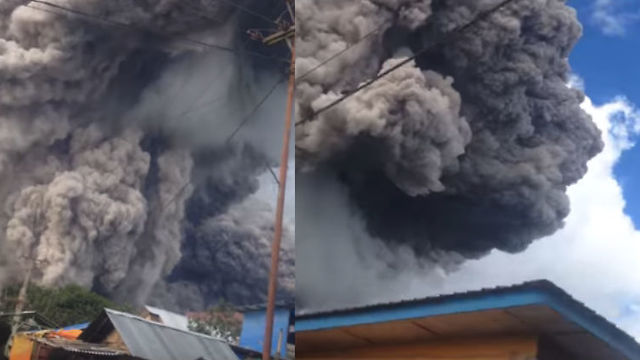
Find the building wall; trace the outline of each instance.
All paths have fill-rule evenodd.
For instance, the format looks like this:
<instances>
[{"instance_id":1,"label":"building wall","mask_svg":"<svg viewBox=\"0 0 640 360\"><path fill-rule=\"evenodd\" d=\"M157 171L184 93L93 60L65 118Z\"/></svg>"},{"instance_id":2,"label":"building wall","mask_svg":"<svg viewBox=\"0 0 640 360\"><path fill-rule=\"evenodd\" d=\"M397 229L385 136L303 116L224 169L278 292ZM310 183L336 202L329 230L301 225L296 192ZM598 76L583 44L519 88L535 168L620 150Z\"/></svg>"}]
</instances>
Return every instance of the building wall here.
<instances>
[{"instance_id":1,"label":"building wall","mask_svg":"<svg viewBox=\"0 0 640 360\"><path fill-rule=\"evenodd\" d=\"M394 345L373 345L365 347L345 349L339 351L323 352L322 350L296 354L296 359L307 360L364 359L385 359L400 358L418 360L456 360L460 359L471 360L537 360L537 337L508 337L506 338L483 338L451 340L425 343L426 342Z\"/></svg>"},{"instance_id":2,"label":"building wall","mask_svg":"<svg viewBox=\"0 0 640 360\"><path fill-rule=\"evenodd\" d=\"M239 346L262 352L266 323L266 314L264 310L245 312ZM274 318L274 325L272 341L272 355L286 354L286 350L288 331L290 320L290 309L275 309ZM281 333L282 335L280 343L280 348L278 348L278 340Z\"/></svg>"}]
</instances>

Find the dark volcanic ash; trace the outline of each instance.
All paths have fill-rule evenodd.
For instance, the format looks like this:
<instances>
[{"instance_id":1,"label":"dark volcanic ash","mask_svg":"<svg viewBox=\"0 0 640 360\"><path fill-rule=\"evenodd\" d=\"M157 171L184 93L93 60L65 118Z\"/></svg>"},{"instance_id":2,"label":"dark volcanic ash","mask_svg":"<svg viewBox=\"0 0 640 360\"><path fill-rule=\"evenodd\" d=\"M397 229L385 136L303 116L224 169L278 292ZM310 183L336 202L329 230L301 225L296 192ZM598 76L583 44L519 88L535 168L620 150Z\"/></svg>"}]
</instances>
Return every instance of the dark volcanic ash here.
<instances>
[{"instance_id":1,"label":"dark volcanic ash","mask_svg":"<svg viewBox=\"0 0 640 360\"><path fill-rule=\"evenodd\" d=\"M499 3L494 1L459 0L405 1L335 1L299 1L297 5L298 74L302 74L373 30L380 29L341 56L305 77L297 86L296 162L298 187L337 189L323 196L346 197L323 210L343 213L352 220L338 236L352 243L340 256L352 251L356 265L378 255L369 248L383 245L388 253L414 254L418 267L453 266L459 259L478 257L493 249L518 253L532 242L561 228L570 208L565 189L585 175L587 161L602 149L600 134L588 115L579 106L584 94L567 86L569 53L582 32L574 11L561 0L515 0L440 46L436 40ZM363 285L359 290L323 277L320 272L305 272L303 265L320 268L328 259L319 257L321 247L331 244L326 235L333 224L302 220L326 218L313 213L322 209L302 205L320 203L318 191L298 191L297 200L298 238L298 298L301 305L318 306L319 293L303 284L315 282L320 292L349 292L369 296L377 290ZM426 46L430 48L414 60L329 110L317 115L313 112ZM382 256L382 269L370 270L384 275L409 269L402 256ZM366 242L353 239L365 236Z\"/></svg>"},{"instance_id":2,"label":"dark volcanic ash","mask_svg":"<svg viewBox=\"0 0 640 360\"><path fill-rule=\"evenodd\" d=\"M164 288L160 288L157 294L161 303L170 308L181 309L192 307L201 300L200 308L206 307L206 299L223 298L236 304L249 305L266 302L266 293L261 291L268 280L270 262L271 242L273 231L273 209L267 204L255 198L249 198L240 203L232 205L230 209L224 213L208 219L198 227L187 230L188 240L183 248L183 260L174 270ZM279 300L292 301L295 284L295 269L293 232L285 226L282 242L279 272L280 285L282 289L278 295ZM168 294L176 293L181 295L162 299L163 293Z\"/></svg>"},{"instance_id":3,"label":"dark volcanic ash","mask_svg":"<svg viewBox=\"0 0 640 360\"><path fill-rule=\"evenodd\" d=\"M224 1L123 1L73 0L45 2L13 0L0 3L0 203L0 225L7 230L0 233L0 281L18 281L27 268L34 267L32 280L50 287L74 282L135 305L144 302L180 262L188 261L182 251L193 256L201 245L205 251L212 245L185 234L185 230L224 215L256 190L257 178L268 166L276 166L285 89L282 85L231 143L226 140L248 112L283 74L288 51L285 46L264 50L248 42L245 30L265 24ZM245 1L241 5L275 18L282 10L275 1ZM211 293L202 303L215 301L225 293ZM247 295L259 298L266 290L266 285ZM260 222L266 209L259 208L253 218ZM219 45L234 51L222 50L202 43ZM255 277L262 280L264 268L259 268ZM240 224L252 229L263 224ZM259 240L267 242L268 228ZM199 228L199 233L220 228ZM265 56L252 56L257 50ZM217 234L207 235L215 242ZM203 280L184 278L184 282ZM250 279L254 273L242 273ZM235 270L222 266L221 271Z\"/></svg>"}]
</instances>

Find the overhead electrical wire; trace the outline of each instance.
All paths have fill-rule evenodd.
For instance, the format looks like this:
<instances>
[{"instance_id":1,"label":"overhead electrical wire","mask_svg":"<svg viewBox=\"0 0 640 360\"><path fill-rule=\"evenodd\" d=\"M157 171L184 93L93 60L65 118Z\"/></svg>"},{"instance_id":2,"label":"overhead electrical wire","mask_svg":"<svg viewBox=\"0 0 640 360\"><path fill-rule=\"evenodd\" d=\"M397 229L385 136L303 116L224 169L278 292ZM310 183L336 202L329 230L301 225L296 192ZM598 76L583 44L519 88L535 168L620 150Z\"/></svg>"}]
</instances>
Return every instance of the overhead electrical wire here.
<instances>
[{"instance_id":1,"label":"overhead electrical wire","mask_svg":"<svg viewBox=\"0 0 640 360\"><path fill-rule=\"evenodd\" d=\"M382 27L376 27L357 40L355 43L350 44L342 50L337 52L320 63L304 73L295 79L296 84L303 79L320 68L324 66L328 63L332 61L348 51L362 42L374 34L382 30Z\"/></svg>"},{"instance_id":2,"label":"overhead electrical wire","mask_svg":"<svg viewBox=\"0 0 640 360\"><path fill-rule=\"evenodd\" d=\"M349 90L346 94L315 111L307 118L299 120L295 125L300 125L312 121L320 114L332 108L341 103L358 92L371 85L377 81L403 66L413 61L422 54L430 50L436 46L441 45L460 33L466 31L480 21L514 1L515 0L502 0L501 2L489 9L484 11L472 20L467 23L452 30L437 41L419 50L412 56L400 62L388 69L380 73L371 79L355 88L356 89Z\"/></svg>"},{"instance_id":3,"label":"overhead electrical wire","mask_svg":"<svg viewBox=\"0 0 640 360\"><path fill-rule=\"evenodd\" d=\"M242 127L250 120L255 113L266 101L276 89L280 84L284 82L285 78L281 78L281 79L274 83L274 84L257 104L252 110L252 111L245 115L243 119L239 124L232 132L228 137L224 143L229 144Z\"/></svg>"},{"instance_id":4,"label":"overhead electrical wire","mask_svg":"<svg viewBox=\"0 0 640 360\"><path fill-rule=\"evenodd\" d=\"M239 53L238 50L231 48L187 38L181 38L134 26L80 11L76 9L70 8L44 0L32 0L31 3L35 3L47 6L66 13L71 14L92 20L96 20L107 24L113 26L127 30L132 30L170 39L182 41L201 46L218 50ZM283 77L274 84L261 99L243 119L230 135L225 139L225 144L229 144L237 134L243 126L245 126L255 113L266 101L273 93L279 84L283 82L285 78ZM191 182L187 181L170 200L160 206L162 211L172 203L182 194ZM289 62L289 59L280 58L249 51L243 53L243 54ZM33 9L51 13L58 15L62 15L61 13L40 7L25 5ZM273 177L276 183L280 184L277 176L269 164L264 164ZM246 12L255 16L259 15L239 5L225 1ZM271 22L273 21L265 17L263 17ZM79 124L77 128L83 125Z\"/></svg>"},{"instance_id":5,"label":"overhead electrical wire","mask_svg":"<svg viewBox=\"0 0 640 360\"><path fill-rule=\"evenodd\" d=\"M243 118L240 122L238 126L228 135L225 141L225 144L230 144L233 139L238 132L246 125L253 116L259 109L268 99L271 96L278 86L280 84L284 81L285 77L278 79L273 85L263 96L250 111ZM161 205L161 212L165 210L170 204L176 201L178 197L184 192L191 182L189 180L183 184L180 188L168 201ZM275 182L280 183L276 175L273 171L268 163L264 163L266 167L274 178Z\"/></svg>"},{"instance_id":6,"label":"overhead electrical wire","mask_svg":"<svg viewBox=\"0 0 640 360\"><path fill-rule=\"evenodd\" d=\"M287 63L291 60L279 57L267 55L252 51L241 51L237 49L193 39L166 34L155 30L144 28L102 17L75 9L44 0L31 0L31 3L40 4L65 13L70 14L90 20L94 20L119 28L126 30L132 30L138 32L172 40L181 41L193 45L210 49L229 52L237 54L245 54L250 56L281 61ZM59 15L63 14L40 7L29 4L24 6L34 9Z\"/></svg>"}]
</instances>

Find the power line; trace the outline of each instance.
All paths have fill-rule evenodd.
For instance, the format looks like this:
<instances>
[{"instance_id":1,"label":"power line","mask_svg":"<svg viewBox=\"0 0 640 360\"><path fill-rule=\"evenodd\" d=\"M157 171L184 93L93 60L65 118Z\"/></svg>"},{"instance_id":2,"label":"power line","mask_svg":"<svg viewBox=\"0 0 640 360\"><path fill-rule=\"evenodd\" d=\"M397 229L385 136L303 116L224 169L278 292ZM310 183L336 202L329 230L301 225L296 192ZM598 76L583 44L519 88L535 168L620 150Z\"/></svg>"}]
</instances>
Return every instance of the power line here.
<instances>
[{"instance_id":1,"label":"power line","mask_svg":"<svg viewBox=\"0 0 640 360\"><path fill-rule=\"evenodd\" d=\"M242 127L249 121L258 109L262 106L275 90L280 83L284 82L285 78L281 78L274 84L252 110L251 112L247 114L239 124L228 137L224 143L229 144Z\"/></svg>"},{"instance_id":2,"label":"power line","mask_svg":"<svg viewBox=\"0 0 640 360\"><path fill-rule=\"evenodd\" d=\"M311 121L321 113L328 110L341 103L358 92L374 83L399 68L413 61L422 54L430 50L434 47L443 44L459 33L467 30L481 20L482 20L501 8L515 0L504 0L495 6L485 11L469 22L456 28L443 36L441 39L419 50L412 56L400 62L352 90L348 91L345 95L333 101L312 113L308 118L299 120L295 125L299 125Z\"/></svg>"},{"instance_id":3,"label":"power line","mask_svg":"<svg viewBox=\"0 0 640 360\"><path fill-rule=\"evenodd\" d=\"M198 109L215 103L223 99L225 95L219 95L211 99L205 103L200 105L196 106L209 92L218 82L218 81L225 73L221 72L216 75L216 77L210 80L208 85L205 90L201 91L201 95L194 100L186 109L172 117L169 123L172 124L178 119L186 120L190 114ZM183 90L187 83L187 81L183 81L181 88L177 93L182 93Z\"/></svg>"},{"instance_id":4,"label":"power line","mask_svg":"<svg viewBox=\"0 0 640 360\"><path fill-rule=\"evenodd\" d=\"M225 142L228 145L233 139L243 126L245 126L255 113L266 101L272 94L280 84L284 82L286 78L284 77L273 84L273 85L258 103L254 107L251 112L246 115L240 123L234 130L227 138ZM265 166L272 176L277 185L279 184L279 180L277 176L274 172L270 165L265 161Z\"/></svg>"},{"instance_id":5,"label":"power line","mask_svg":"<svg viewBox=\"0 0 640 360\"><path fill-rule=\"evenodd\" d=\"M303 74L296 78L296 84L303 79L312 73L333 60L338 57L345 53L354 47L374 34L382 30L381 27L376 27L359 39L354 43L350 44L343 50L337 52L314 67Z\"/></svg>"},{"instance_id":6,"label":"power line","mask_svg":"<svg viewBox=\"0 0 640 360\"><path fill-rule=\"evenodd\" d=\"M279 84L283 82L285 78L279 78L273 85L253 108L250 112L245 115L238 126L234 130L225 140L225 144L229 144L242 127L244 127L257 111L266 101L273 93ZM170 200L161 205L161 212L165 210L170 204L177 200L177 199L186 189L189 185L191 181L187 180L180 188L170 199ZM274 178L275 182L279 184L279 180L269 164L265 162L265 165Z\"/></svg>"},{"instance_id":7,"label":"power line","mask_svg":"<svg viewBox=\"0 0 640 360\"><path fill-rule=\"evenodd\" d=\"M161 37L184 41L193 44L213 49L236 53L240 52L235 49L188 38L181 38L169 35L148 29L138 27L106 18L87 13L76 9L70 8L44 0L33 0L30 2L40 4L71 14L92 20L96 20L106 24L127 30L133 30ZM243 119L226 140L225 143L229 144L242 127L247 123L255 113L266 101L272 94L280 83L284 82L284 78L277 81L264 96ZM188 180L184 185L182 185L177 193L168 201L161 206L161 211L174 202L181 193L183 193L190 183ZM288 63L290 60L261 54L255 52L247 51L246 54L258 57L280 60ZM36 10L52 13L58 15L62 15L61 13L43 8L26 5L26 6ZM274 178L276 183L280 183L270 165L265 163L267 168ZM254 15L260 15L238 5L231 3L244 11ZM82 127L82 123L77 128ZM271 20L267 18L271 23Z\"/></svg>"},{"instance_id":8,"label":"power line","mask_svg":"<svg viewBox=\"0 0 640 360\"><path fill-rule=\"evenodd\" d=\"M226 137L225 144L228 145L235 136L248 122L257 111L268 99L273 93L279 84L280 85L285 79L284 77L279 79L272 86L252 109L251 111L244 116L240 123L231 134ZM189 180L184 183L174 195L160 207L161 212L177 199L186 189L190 185L191 181ZM271 167L271 165L265 161L264 164L266 168L272 176L276 184L279 184L279 180ZM91 121L87 121L86 123L81 122L70 131L70 133L82 127L91 123ZM187 115L195 109L195 103L193 108L179 115L182 117ZM210 103L220 100L219 98L214 98ZM121 139L124 141L129 142L124 139ZM135 144L128 142L131 144Z\"/></svg>"},{"instance_id":9,"label":"power line","mask_svg":"<svg viewBox=\"0 0 640 360\"><path fill-rule=\"evenodd\" d=\"M277 176L272 167L271 166L267 166L267 169L271 174L274 180L277 185L280 185L280 181Z\"/></svg>"},{"instance_id":10,"label":"power line","mask_svg":"<svg viewBox=\"0 0 640 360\"><path fill-rule=\"evenodd\" d=\"M226 139L224 144L228 145L237 134L249 121L257 111L268 99L273 93L276 90L277 86L284 82L285 78L284 76L275 82L252 109L251 111L244 116L240 123ZM174 195L160 207L162 213L169 205L177 200L177 199L186 189L190 185L191 181L189 180L184 183ZM276 184L279 184L279 179L272 169L270 164L265 161L264 164L266 168L272 176ZM83 123L79 123L71 132L76 130L83 126L90 124L90 121ZM191 109L184 112L180 115L183 118L195 109L195 104ZM206 104L220 100L218 96ZM124 139L121 140L129 142Z\"/></svg>"},{"instance_id":11,"label":"power line","mask_svg":"<svg viewBox=\"0 0 640 360\"><path fill-rule=\"evenodd\" d=\"M267 55L251 51L240 51L236 49L189 38L179 37L170 35L150 29L140 27L125 23L102 17L75 9L67 7L44 0L32 0L31 3L35 3L47 6L60 11L87 19L91 20L95 20L115 27L153 35L163 38L180 41L194 45L211 49L229 52L236 54L246 54L250 56L276 60L289 63L288 59ZM48 10L44 8L26 5L27 7L38 10L51 13L58 15L63 15L55 11Z\"/></svg>"}]
</instances>

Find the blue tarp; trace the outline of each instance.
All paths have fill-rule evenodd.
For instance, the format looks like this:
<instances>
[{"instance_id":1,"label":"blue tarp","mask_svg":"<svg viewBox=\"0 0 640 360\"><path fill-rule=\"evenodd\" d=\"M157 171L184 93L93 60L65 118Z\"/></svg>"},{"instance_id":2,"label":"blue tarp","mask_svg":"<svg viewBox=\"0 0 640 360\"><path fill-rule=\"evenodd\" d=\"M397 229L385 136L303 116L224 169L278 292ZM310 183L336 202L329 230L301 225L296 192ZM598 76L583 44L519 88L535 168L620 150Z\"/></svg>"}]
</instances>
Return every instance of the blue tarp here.
<instances>
[{"instance_id":1,"label":"blue tarp","mask_svg":"<svg viewBox=\"0 0 640 360\"><path fill-rule=\"evenodd\" d=\"M86 322L88 323L84 323L72 325L63 328L60 330L83 330L87 328L90 323Z\"/></svg>"}]
</instances>

